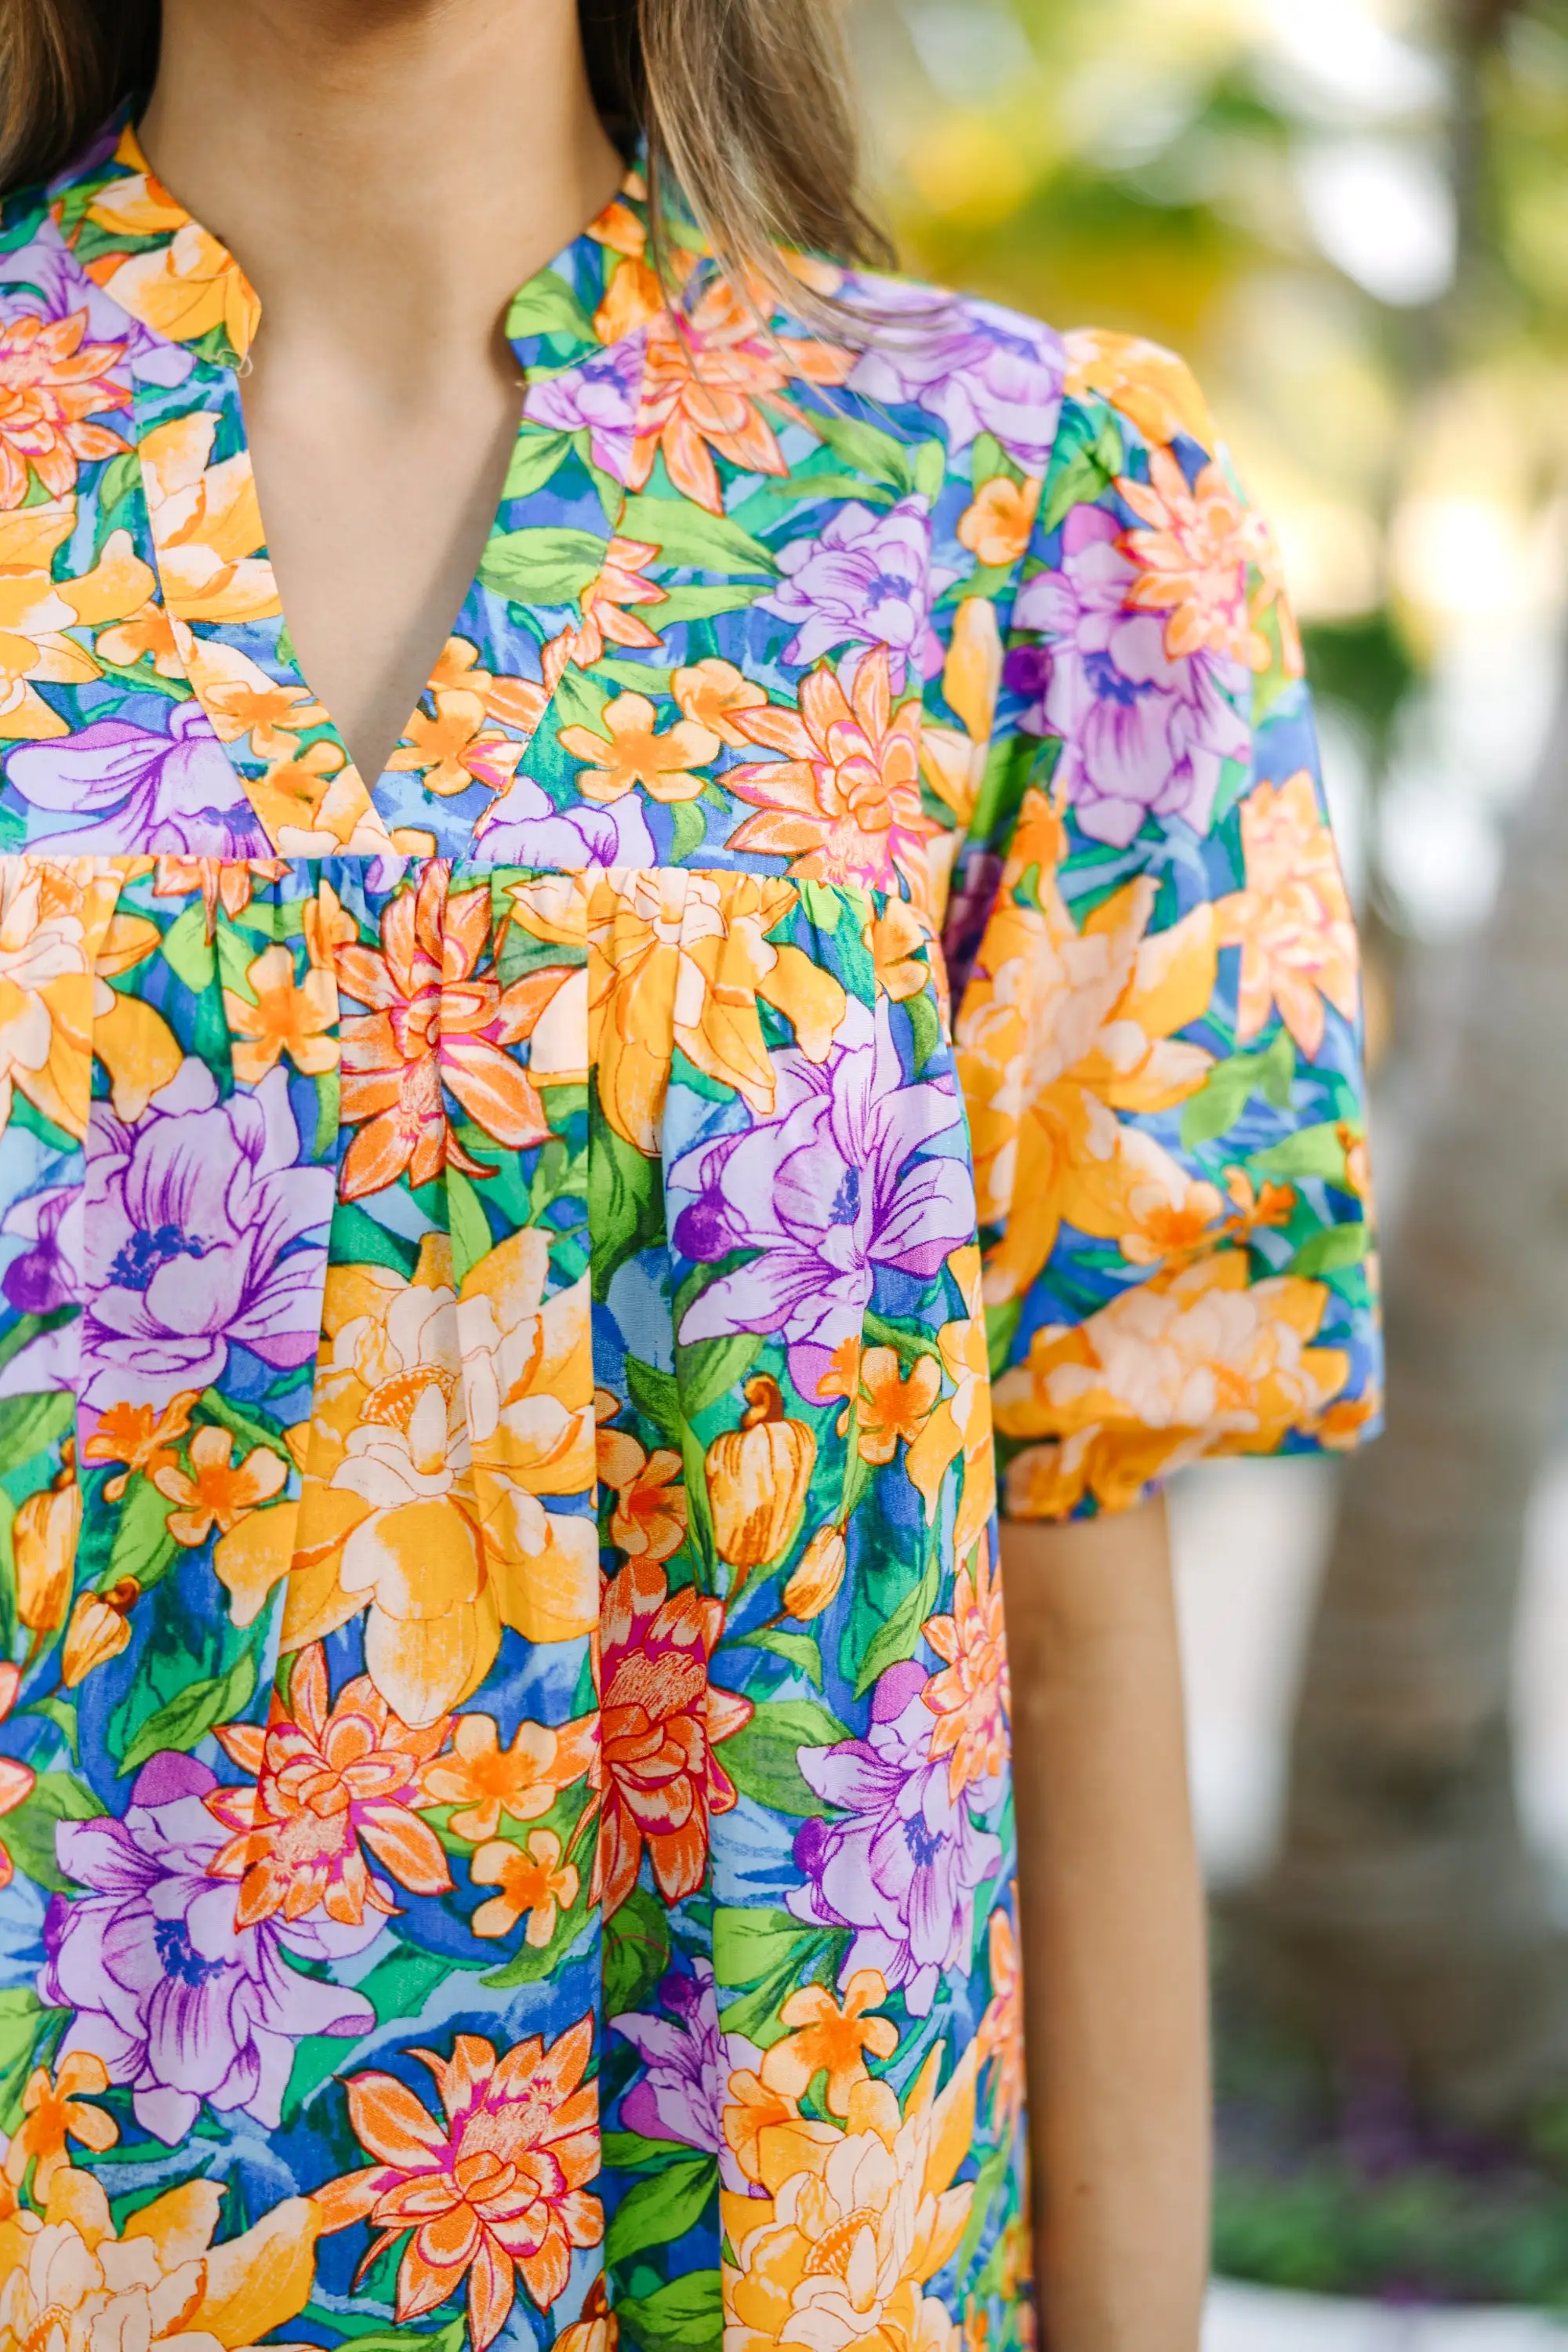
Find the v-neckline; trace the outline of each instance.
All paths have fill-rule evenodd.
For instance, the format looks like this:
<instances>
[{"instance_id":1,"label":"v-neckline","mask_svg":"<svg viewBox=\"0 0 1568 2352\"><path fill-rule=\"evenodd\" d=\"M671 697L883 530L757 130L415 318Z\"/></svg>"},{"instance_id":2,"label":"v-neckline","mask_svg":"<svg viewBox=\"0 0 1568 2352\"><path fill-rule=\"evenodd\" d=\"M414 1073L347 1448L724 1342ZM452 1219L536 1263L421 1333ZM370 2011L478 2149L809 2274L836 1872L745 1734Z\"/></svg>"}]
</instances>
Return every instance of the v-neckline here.
<instances>
[{"instance_id":1,"label":"v-neckline","mask_svg":"<svg viewBox=\"0 0 1568 2352\"><path fill-rule=\"evenodd\" d=\"M381 801L408 778L395 763L398 753L416 747L426 703L461 681L451 674L454 641L479 646L485 562L521 501L511 488L520 453L533 434L524 400L503 486L472 576L388 761L375 778L363 777L334 718L306 680L297 656L265 536L240 383L261 320L260 302L237 257L157 180L129 120L121 128L112 158L144 191L138 226L155 226L168 279L201 289L201 317L213 319L182 390L156 398L158 426L185 425L184 469L168 483L143 462L149 523L164 608L191 632L196 656L186 664L190 686L231 760L238 739L223 703L222 622L210 596L186 594L180 558L181 532L190 529L191 456L200 457L195 480L205 479L207 457L220 435L251 530L253 551L236 564L249 576L249 617L279 625L266 644L247 646L244 657L265 671L286 709L320 713L308 724L314 772L331 776L321 808L344 848L427 853L430 845L417 826L385 827ZM552 374L613 351L625 334L565 333L560 293L578 275L585 250L607 264L626 251L626 224L646 225L637 174L632 171L608 205L522 285L507 308L506 333L526 383L547 350ZM262 825L277 846L277 813L257 803L257 781L239 770Z\"/></svg>"}]
</instances>

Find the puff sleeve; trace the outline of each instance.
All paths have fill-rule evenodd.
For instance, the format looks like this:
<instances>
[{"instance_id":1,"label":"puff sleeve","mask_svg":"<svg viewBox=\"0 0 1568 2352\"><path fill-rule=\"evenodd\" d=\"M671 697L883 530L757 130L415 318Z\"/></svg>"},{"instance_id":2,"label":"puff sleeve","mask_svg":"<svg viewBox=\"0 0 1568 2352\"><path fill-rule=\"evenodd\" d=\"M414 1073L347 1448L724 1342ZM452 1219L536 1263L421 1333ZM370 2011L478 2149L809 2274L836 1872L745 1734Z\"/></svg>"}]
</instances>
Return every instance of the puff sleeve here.
<instances>
[{"instance_id":1,"label":"puff sleeve","mask_svg":"<svg viewBox=\"0 0 1568 2352\"><path fill-rule=\"evenodd\" d=\"M958 537L981 544L988 519L1028 509L1027 541L999 615L1000 689L988 757L956 866L947 926L958 1065L972 1130L1005 1515L1054 1519L1128 1507L1174 1469L1199 1456L1346 1448L1376 1427L1380 1364L1356 937L1322 795L1303 660L1269 530L1239 493L1195 383L1178 361L1123 337L1068 337L1064 396L1048 469L1031 482L991 444Z\"/></svg>"}]
</instances>

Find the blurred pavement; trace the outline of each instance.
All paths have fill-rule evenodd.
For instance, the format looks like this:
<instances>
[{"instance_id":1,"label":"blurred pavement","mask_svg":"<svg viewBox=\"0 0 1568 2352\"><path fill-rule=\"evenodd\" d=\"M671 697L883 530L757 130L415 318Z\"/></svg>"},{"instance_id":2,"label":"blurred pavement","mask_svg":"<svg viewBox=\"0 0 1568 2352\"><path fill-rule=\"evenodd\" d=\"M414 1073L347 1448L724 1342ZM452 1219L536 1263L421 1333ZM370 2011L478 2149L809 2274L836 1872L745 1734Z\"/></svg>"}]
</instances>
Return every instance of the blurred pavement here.
<instances>
[{"instance_id":1,"label":"blurred pavement","mask_svg":"<svg viewBox=\"0 0 1568 2352\"><path fill-rule=\"evenodd\" d=\"M1283 2294L1223 2282L1214 2289L1204 2339L1204 2352L1565 2352L1568 2332L1547 2319L1519 2312L1431 2314L1376 2310L1370 2306Z\"/></svg>"}]
</instances>

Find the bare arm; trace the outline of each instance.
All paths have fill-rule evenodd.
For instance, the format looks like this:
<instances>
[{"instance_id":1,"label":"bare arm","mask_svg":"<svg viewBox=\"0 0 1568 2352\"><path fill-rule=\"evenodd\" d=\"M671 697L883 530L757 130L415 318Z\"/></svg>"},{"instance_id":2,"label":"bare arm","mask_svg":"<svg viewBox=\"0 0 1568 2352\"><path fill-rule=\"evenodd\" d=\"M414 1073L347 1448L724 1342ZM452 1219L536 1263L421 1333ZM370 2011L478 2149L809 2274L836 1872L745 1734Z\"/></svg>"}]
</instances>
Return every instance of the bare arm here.
<instances>
[{"instance_id":1,"label":"bare arm","mask_svg":"<svg viewBox=\"0 0 1568 2352\"><path fill-rule=\"evenodd\" d=\"M1209 2109L1204 1916L1187 1790L1179 1661L1164 1510L1157 1507L1068 1527L1008 1525L1002 1548L1010 1654L1037 2267L1048 2352L1197 2352L1208 2250Z\"/></svg>"}]
</instances>

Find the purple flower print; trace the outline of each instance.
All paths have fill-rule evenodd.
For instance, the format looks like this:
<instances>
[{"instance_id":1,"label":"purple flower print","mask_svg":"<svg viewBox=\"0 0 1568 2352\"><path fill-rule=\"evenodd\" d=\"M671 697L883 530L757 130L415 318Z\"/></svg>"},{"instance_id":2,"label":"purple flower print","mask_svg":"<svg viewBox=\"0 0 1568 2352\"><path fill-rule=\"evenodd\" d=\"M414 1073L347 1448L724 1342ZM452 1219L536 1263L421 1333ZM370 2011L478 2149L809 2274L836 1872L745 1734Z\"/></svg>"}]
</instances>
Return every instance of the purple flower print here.
<instances>
[{"instance_id":1,"label":"purple flower print","mask_svg":"<svg viewBox=\"0 0 1568 2352\"><path fill-rule=\"evenodd\" d=\"M633 2044L647 2068L622 2100L621 2116L624 2126L651 2138L676 2141L711 2153L725 2147L720 2119L727 2077L723 2036L720 2030L713 1969L709 1960L694 1958L691 1976L673 1971L662 1980L659 1997L665 2015L629 2012L612 2019L614 2030Z\"/></svg>"},{"instance_id":2,"label":"purple flower print","mask_svg":"<svg viewBox=\"0 0 1568 2352\"><path fill-rule=\"evenodd\" d=\"M27 245L0 257L0 286L7 289L0 305L0 318L30 315L51 320L87 312L83 341L94 343L121 342L127 364L137 378L167 390L184 383L195 364L194 352L158 334L131 316L89 276L61 239L53 221L44 222Z\"/></svg>"},{"instance_id":3,"label":"purple flower print","mask_svg":"<svg viewBox=\"0 0 1568 2352\"><path fill-rule=\"evenodd\" d=\"M1072 804L1079 825L1090 838L1122 848L1131 844L1148 815L1183 818L1200 834L1207 830L1223 760L1248 755L1249 728L1232 698L1245 698L1248 676L1239 664L1205 650L1174 661L1166 656L1160 616L1128 609L1126 598L1135 568L1116 543L1120 528L1110 513L1088 506L1076 509L1065 524L1061 568L1041 573L1020 591L1016 625L1042 633L1044 646L1021 648L1008 661L1008 684L1037 700L1026 723L1065 742L1056 781Z\"/></svg>"},{"instance_id":4,"label":"purple flower print","mask_svg":"<svg viewBox=\"0 0 1568 2352\"><path fill-rule=\"evenodd\" d=\"M41 826L72 854L147 853L241 857L267 856L269 845L249 805L243 779L228 759L198 702L187 699L172 707L167 736L119 719L94 721L68 739L23 746L9 754L6 779L31 808L56 815L95 819L83 826Z\"/></svg>"},{"instance_id":5,"label":"purple flower print","mask_svg":"<svg viewBox=\"0 0 1568 2352\"><path fill-rule=\"evenodd\" d=\"M528 421L567 432L587 429L593 462L620 484L629 481L644 366L646 334L640 331L626 337L559 376L531 386L523 407Z\"/></svg>"},{"instance_id":6,"label":"purple flower print","mask_svg":"<svg viewBox=\"0 0 1568 2352\"><path fill-rule=\"evenodd\" d=\"M5 1299L19 1313L44 1317L80 1299L81 1217L82 1191L79 1184L44 1190L16 1203L4 1219L3 1232L27 1241L32 1245L10 1262L0 1283Z\"/></svg>"},{"instance_id":7,"label":"purple flower print","mask_svg":"<svg viewBox=\"0 0 1568 2352\"><path fill-rule=\"evenodd\" d=\"M945 571L931 572L931 523L923 502L910 499L880 514L855 502L837 508L821 537L796 541L781 552L785 583L761 605L797 626L785 659L806 667L842 646L886 646L890 652L894 691L902 691L911 657L924 676L940 667L942 655L929 618L931 602L952 575Z\"/></svg>"},{"instance_id":8,"label":"purple flower print","mask_svg":"<svg viewBox=\"0 0 1568 2352\"><path fill-rule=\"evenodd\" d=\"M362 1995L300 1973L285 1964L284 1952L318 1963L348 1957L372 1942L384 1924L374 1911L361 1927L269 1918L248 1929L236 1927L236 1888L207 1874L227 1835L202 1803L217 1780L210 1769L189 1757L164 1751L138 1773L125 1816L59 1823L55 1839L59 1869L90 1892L80 1897L54 1896L45 1920L46 1963L37 1979L42 2000L76 2011L61 2048L100 2056L112 2083L132 2085L135 2118L143 2128L172 2145L190 2132L204 2102L221 2111L242 2110L268 2127L277 2126L298 2040L310 2034L357 2037L374 2024L374 2009Z\"/></svg>"},{"instance_id":9,"label":"purple flower print","mask_svg":"<svg viewBox=\"0 0 1568 2352\"><path fill-rule=\"evenodd\" d=\"M841 1969L842 1981L862 1968L879 1969L891 1990L902 1987L910 2014L928 2015L943 1972L968 1973L973 1937L973 1894L1002 1862L1000 1841L975 1824L963 1796L952 1797L946 1759L931 1760L932 1717L922 1697L927 1674L916 1662L891 1666L877 1684L868 1738L797 1751L801 1773L826 1804L842 1810L843 1819L805 1821L795 1837L795 1854L809 1883L787 1895L789 1910L804 1920L858 1930Z\"/></svg>"},{"instance_id":10,"label":"purple flower print","mask_svg":"<svg viewBox=\"0 0 1568 2352\"><path fill-rule=\"evenodd\" d=\"M978 300L941 302L933 309L930 292L878 281L871 294L879 314L889 317L890 331L861 358L849 380L851 389L882 404L920 405L945 425L952 456L960 455L983 432L989 432L1015 462L1037 476L1045 472L1055 438L1059 410L1063 365L1058 341L1047 329L993 304Z\"/></svg>"},{"instance_id":11,"label":"purple flower print","mask_svg":"<svg viewBox=\"0 0 1568 2352\"><path fill-rule=\"evenodd\" d=\"M858 1334L879 1266L931 1279L952 1250L973 1236L975 1210L967 1165L956 1158L918 1157L924 1148L962 1125L957 1094L946 1080L906 1085L890 1033L882 1022L873 1040L837 1048L824 1066L792 1049L777 1055L774 1117L684 1154L668 1171L671 1192L697 1195L677 1218L675 1245L686 1257L710 1264L736 1249L757 1249L758 1258L711 1283L685 1314L678 1336L683 1344L737 1332L784 1333L790 1345L790 1375L805 1397L815 1396L836 1348Z\"/></svg>"},{"instance_id":12,"label":"purple flower print","mask_svg":"<svg viewBox=\"0 0 1568 2352\"><path fill-rule=\"evenodd\" d=\"M610 866L649 867L659 863L639 795L630 794L609 808L583 803L567 811L558 810L537 781L521 772L484 813L475 828L475 844L482 842L485 858L494 864L512 864L571 872Z\"/></svg>"},{"instance_id":13,"label":"purple flower print","mask_svg":"<svg viewBox=\"0 0 1568 2352\"><path fill-rule=\"evenodd\" d=\"M316 1352L334 1184L331 1169L299 1167L300 1139L281 1066L253 1089L219 1103L215 1079L204 1063L192 1057L134 1127L120 1121L106 1103L94 1103L88 1148L80 1396L100 1411L120 1401L165 1405L178 1391L207 1386L222 1375L234 1340L280 1370L299 1368Z\"/></svg>"}]
</instances>

